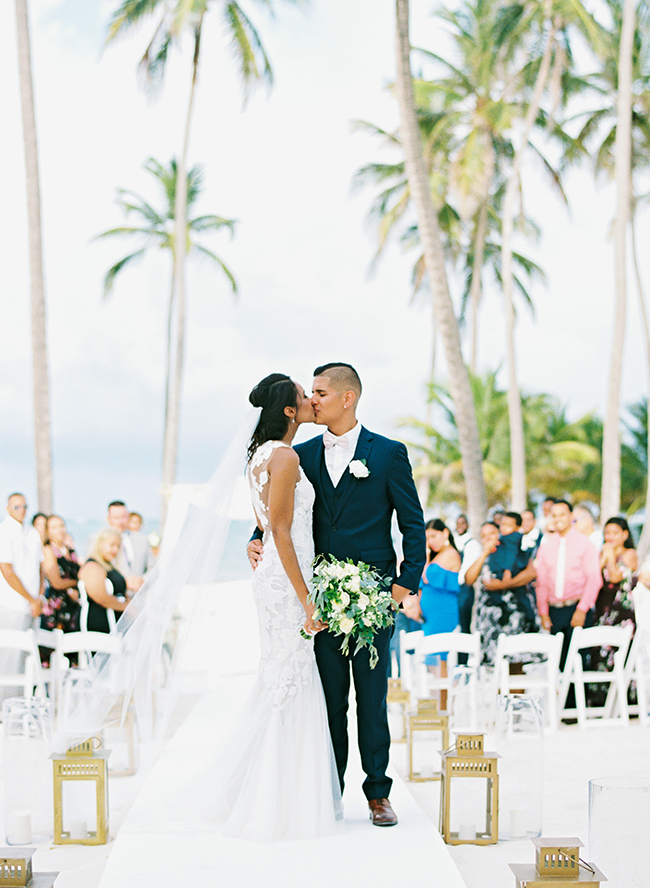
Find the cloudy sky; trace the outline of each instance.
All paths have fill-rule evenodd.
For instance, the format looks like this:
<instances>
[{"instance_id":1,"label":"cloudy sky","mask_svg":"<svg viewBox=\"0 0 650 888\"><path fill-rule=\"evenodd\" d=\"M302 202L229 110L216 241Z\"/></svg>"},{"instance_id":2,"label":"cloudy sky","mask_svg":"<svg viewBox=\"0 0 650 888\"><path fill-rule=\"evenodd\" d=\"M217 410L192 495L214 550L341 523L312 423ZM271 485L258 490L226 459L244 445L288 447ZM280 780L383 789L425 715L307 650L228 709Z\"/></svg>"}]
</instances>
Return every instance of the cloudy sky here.
<instances>
[{"instance_id":1,"label":"cloudy sky","mask_svg":"<svg viewBox=\"0 0 650 888\"><path fill-rule=\"evenodd\" d=\"M199 482L208 478L243 411L249 389L268 372L283 370L308 386L314 365L337 358L357 365L365 386L360 419L378 431L394 436L400 416L424 416L424 385L430 361L432 321L427 300L411 305L409 282L411 258L392 247L372 274L374 236L365 219L373 192L350 192L351 177L364 162L387 159L370 137L353 131L351 121L362 118L389 129L397 125L397 111L388 87L393 75L393 0L314 0L300 10L278 1L275 21L257 10L254 16L274 65L276 80L272 93L257 91L243 110L240 88L215 14L207 17L190 161L205 167L205 191L197 210L239 219L234 239L224 233L206 241L234 271L241 294L235 302L223 277L207 263L195 262L190 271L188 353L178 481ZM164 89L155 99L140 89L135 69L152 29L150 25L105 48L106 24L117 0L31 0L32 39L42 186L55 465L55 506L65 517L102 517L108 500L119 497L154 520L158 510L162 428L164 314L169 285L169 259L160 252L124 273L108 303L101 300L102 275L129 245L93 241L94 234L123 222L115 202L116 187L132 188L154 202L158 195L142 165L150 155L166 163L180 148L190 72L189 45L172 56ZM607 236L613 208L612 189L594 187L586 171L569 178L570 214L550 193L531 166L526 208L545 232L534 253L548 274L548 286L535 286L536 320L522 310L519 325L519 362L523 389L556 393L575 415L604 408L613 310L613 251ZM13 4L0 4L1 120L4 179L0 245L2 333L0 351L0 495L21 488L36 503L32 436L26 211ZM481 322L481 367L488 370L503 363L502 313L497 292L487 294ZM623 402L635 400L647 393L636 308L631 300ZM428 15L433 4L414 0L413 43L437 49L445 38ZM648 235L646 217L639 241Z\"/></svg>"}]
</instances>

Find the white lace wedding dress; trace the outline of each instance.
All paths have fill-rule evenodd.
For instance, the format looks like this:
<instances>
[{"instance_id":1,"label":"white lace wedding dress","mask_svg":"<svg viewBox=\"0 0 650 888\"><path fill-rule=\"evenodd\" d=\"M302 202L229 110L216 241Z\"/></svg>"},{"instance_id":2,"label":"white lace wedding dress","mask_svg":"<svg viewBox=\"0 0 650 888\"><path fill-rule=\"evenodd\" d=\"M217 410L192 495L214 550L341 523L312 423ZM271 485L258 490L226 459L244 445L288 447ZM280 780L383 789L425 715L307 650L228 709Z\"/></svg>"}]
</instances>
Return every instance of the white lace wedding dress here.
<instances>
[{"instance_id":1,"label":"white lace wedding dress","mask_svg":"<svg viewBox=\"0 0 650 888\"><path fill-rule=\"evenodd\" d=\"M325 702L311 642L299 635L306 615L283 569L268 524L268 463L275 449L286 445L278 441L269 441L260 446L249 464L248 475L255 512L264 531L264 556L253 575L253 592L258 614L261 649L259 673L240 722L219 765L222 773L215 801L217 818L224 823L225 834L260 841L314 838L330 834L342 816L339 787L329 731ZM300 479L296 487L291 536L303 575L308 579L314 554L312 528L313 488L300 468Z\"/></svg>"}]
</instances>

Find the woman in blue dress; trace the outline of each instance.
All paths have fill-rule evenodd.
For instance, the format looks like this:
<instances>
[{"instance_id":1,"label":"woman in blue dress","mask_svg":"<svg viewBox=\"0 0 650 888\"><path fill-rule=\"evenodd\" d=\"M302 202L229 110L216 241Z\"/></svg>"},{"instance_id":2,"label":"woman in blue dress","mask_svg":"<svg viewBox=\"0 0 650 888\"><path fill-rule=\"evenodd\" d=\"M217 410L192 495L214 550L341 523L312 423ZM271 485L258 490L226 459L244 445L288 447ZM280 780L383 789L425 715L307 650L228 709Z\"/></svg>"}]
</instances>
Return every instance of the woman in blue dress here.
<instances>
[{"instance_id":1,"label":"woman in blue dress","mask_svg":"<svg viewBox=\"0 0 650 888\"><path fill-rule=\"evenodd\" d=\"M426 524L427 561L420 584L420 606L423 622L422 628L425 635L430 635L454 631L459 623L459 610L458 603L459 587L458 576L461 565L461 557L456 547L453 535L441 519L433 519ZM442 677L446 676L446 654L427 656L427 664L432 671L438 672ZM446 692L442 691L440 701L441 709L446 708Z\"/></svg>"}]
</instances>

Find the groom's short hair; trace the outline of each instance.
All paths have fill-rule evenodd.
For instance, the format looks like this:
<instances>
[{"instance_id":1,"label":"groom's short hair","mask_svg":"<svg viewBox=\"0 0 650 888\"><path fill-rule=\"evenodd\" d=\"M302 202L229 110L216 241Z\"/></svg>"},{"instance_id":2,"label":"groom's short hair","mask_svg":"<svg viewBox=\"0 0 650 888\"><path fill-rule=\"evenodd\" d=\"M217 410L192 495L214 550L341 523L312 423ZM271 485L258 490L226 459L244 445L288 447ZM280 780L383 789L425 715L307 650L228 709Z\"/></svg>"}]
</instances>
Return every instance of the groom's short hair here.
<instances>
[{"instance_id":1,"label":"groom's short hair","mask_svg":"<svg viewBox=\"0 0 650 888\"><path fill-rule=\"evenodd\" d=\"M313 375L315 377L323 375L327 377L334 386L342 390L353 390L359 399L362 392L362 386L361 381L357 372L352 365L342 362L332 362L315 368Z\"/></svg>"}]
</instances>

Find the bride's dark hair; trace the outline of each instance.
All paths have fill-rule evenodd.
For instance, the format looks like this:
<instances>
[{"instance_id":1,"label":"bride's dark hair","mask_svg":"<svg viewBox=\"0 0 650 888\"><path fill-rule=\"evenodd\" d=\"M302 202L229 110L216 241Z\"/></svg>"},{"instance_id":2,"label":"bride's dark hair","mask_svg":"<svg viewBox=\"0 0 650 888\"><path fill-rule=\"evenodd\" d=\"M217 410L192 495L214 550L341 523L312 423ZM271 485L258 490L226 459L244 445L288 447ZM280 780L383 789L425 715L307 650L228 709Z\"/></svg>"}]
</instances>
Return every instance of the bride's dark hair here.
<instances>
[{"instance_id":1,"label":"bride's dark hair","mask_svg":"<svg viewBox=\"0 0 650 888\"><path fill-rule=\"evenodd\" d=\"M290 419L284 412L286 407L298 407L298 392L292 379L285 374L274 373L264 378L254 387L249 396L250 403L255 407L262 407L262 412L260 418L251 438L248 448L247 455L249 461L259 446L269 440L281 440L288 430Z\"/></svg>"}]
</instances>

